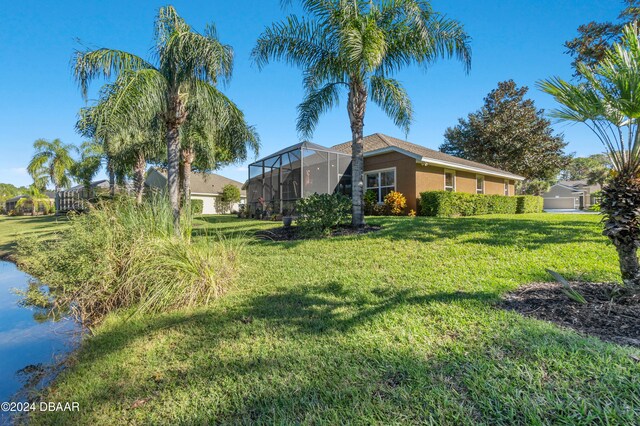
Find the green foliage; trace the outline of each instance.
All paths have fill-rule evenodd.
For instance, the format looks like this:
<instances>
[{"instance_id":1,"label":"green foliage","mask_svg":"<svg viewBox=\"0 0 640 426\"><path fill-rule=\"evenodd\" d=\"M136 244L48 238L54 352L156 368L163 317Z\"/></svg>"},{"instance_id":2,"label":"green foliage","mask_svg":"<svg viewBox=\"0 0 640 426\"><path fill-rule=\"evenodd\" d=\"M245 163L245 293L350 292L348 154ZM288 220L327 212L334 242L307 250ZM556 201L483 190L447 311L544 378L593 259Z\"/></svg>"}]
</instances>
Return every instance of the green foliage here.
<instances>
[{"instance_id":1,"label":"green foliage","mask_svg":"<svg viewBox=\"0 0 640 426\"><path fill-rule=\"evenodd\" d=\"M562 135L553 135L550 121L545 118L543 110L538 110L532 100L523 98L529 89L525 86L518 88L513 80L498 83L498 88L490 92L485 99L485 104L479 111L469 114L467 119L460 119L458 125L447 129L445 133L445 143L440 146L440 150L446 153L470 160L479 162L518 174L529 179L553 179L569 160L562 150L567 146Z\"/></svg>"},{"instance_id":2,"label":"green foliage","mask_svg":"<svg viewBox=\"0 0 640 426\"><path fill-rule=\"evenodd\" d=\"M368 215L373 215L374 213L374 208L377 204L378 198L376 191L371 190L367 190L364 194L364 202L365 214Z\"/></svg>"},{"instance_id":3,"label":"green foliage","mask_svg":"<svg viewBox=\"0 0 640 426\"><path fill-rule=\"evenodd\" d=\"M517 208L516 213L520 214L533 213L541 213L543 210L543 206L544 202L543 198L539 196L527 195L516 196L517 202Z\"/></svg>"},{"instance_id":4,"label":"green foliage","mask_svg":"<svg viewBox=\"0 0 640 426\"><path fill-rule=\"evenodd\" d=\"M33 412L29 425L192 424L418 424L468 426L479 425L640 425L637 348L612 343L497 307L502 295L526 283L551 281L544 267L560 272L571 281L610 282L619 278L614 246L604 243L597 215L541 214L537 215L478 216L465 218L383 217L374 219L382 230L356 236L293 242L254 241L242 253L242 275L234 290L206 308L129 318L126 311L113 315L84 340L76 356L52 387L42 390L42 401L77 401L88 410ZM208 226L230 237L238 233L272 229L277 223L218 216L195 220L200 230ZM12 219L0 217L0 232Z\"/></svg>"},{"instance_id":5,"label":"green foliage","mask_svg":"<svg viewBox=\"0 0 640 426\"><path fill-rule=\"evenodd\" d=\"M560 180L587 180L592 175L597 176L611 169L611 162L606 154L595 154L587 157L576 157L571 159L565 168L560 172Z\"/></svg>"},{"instance_id":6,"label":"green foliage","mask_svg":"<svg viewBox=\"0 0 640 426\"><path fill-rule=\"evenodd\" d=\"M487 214L508 214L541 212L542 208L542 198L533 196L510 196L496 195L474 194L444 191L427 191L421 193L420 206L420 213L424 216L450 217L461 216L471 216Z\"/></svg>"},{"instance_id":7,"label":"green foliage","mask_svg":"<svg viewBox=\"0 0 640 426\"><path fill-rule=\"evenodd\" d=\"M197 244L190 244L190 217L182 219L182 237L174 235L172 212L164 198L154 197L137 206L133 200L124 197L116 201L103 203L88 213L72 217L68 226L52 240L41 241L32 236L23 237L18 242L17 252L23 268L49 287L57 310L69 310L83 321L98 322L108 313L118 309L131 308L135 313L158 312L208 303L225 289L234 276L239 244L233 245L214 237L202 237Z\"/></svg>"},{"instance_id":8,"label":"green foliage","mask_svg":"<svg viewBox=\"0 0 640 426\"><path fill-rule=\"evenodd\" d=\"M538 196L548 191L551 185L551 181L543 179L529 179L531 180L526 180L521 184L520 191L521 193L529 195L534 195Z\"/></svg>"},{"instance_id":9,"label":"green foliage","mask_svg":"<svg viewBox=\"0 0 640 426\"><path fill-rule=\"evenodd\" d=\"M330 234L331 230L345 221L349 217L351 201L349 198L339 194L318 194L316 193L298 201L296 208L298 215L296 222L302 233L311 236L317 236Z\"/></svg>"},{"instance_id":10,"label":"green foliage","mask_svg":"<svg viewBox=\"0 0 640 426\"><path fill-rule=\"evenodd\" d=\"M4 204L6 200L14 197L20 195L25 194L30 190L26 187L17 187L11 184L0 183L0 207L4 209Z\"/></svg>"},{"instance_id":11,"label":"green foliage","mask_svg":"<svg viewBox=\"0 0 640 426\"><path fill-rule=\"evenodd\" d=\"M71 170L75 162L72 155L77 152L77 146L70 144L65 144L59 139L55 139L51 141L44 139L38 139L34 143L35 154L26 168L34 181L34 185L39 191L45 191L47 184L51 184L57 189L70 187L71 183Z\"/></svg>"},{"instance_id":12,"label":"green foliage","mask_svg":"<svg viewBox=\"0 0 640 426\"><path fill-rule=\"evenodd\" d=\"M626 6L621 12L618 17L618 22L589 22L578 27L578 36L571 40L567 41L564 45L567 50L574 60L572 64L576 70L579 64L590 66L594 66L605 57L606 51L612 47L612 43L620 42L624 26L640 19L640 1L636 0L624 0Z\"/></svg>"},{"instance_id":13,"label":"green foliage","mask_svg":"<svg viewBox=\"0 0 640 426\"><path fill-rule=\"evenodd\" d=\"M239 202L241 198L241 193L240 189L236 185L228 184L223 187L221 197L222 201L233 204Z\"/></svg>"},{"instance_id":14,"label":"green foliage","mask_svg":"<svg viewBox=\"0 0 640 426\"><path fill-rule=\"evenodd\" d=\"M203 212L203 208L204 204L203 200L199 199L191 199L190 201L191 211L192 215L201 215Z\"/></svg>"}]
</instances>

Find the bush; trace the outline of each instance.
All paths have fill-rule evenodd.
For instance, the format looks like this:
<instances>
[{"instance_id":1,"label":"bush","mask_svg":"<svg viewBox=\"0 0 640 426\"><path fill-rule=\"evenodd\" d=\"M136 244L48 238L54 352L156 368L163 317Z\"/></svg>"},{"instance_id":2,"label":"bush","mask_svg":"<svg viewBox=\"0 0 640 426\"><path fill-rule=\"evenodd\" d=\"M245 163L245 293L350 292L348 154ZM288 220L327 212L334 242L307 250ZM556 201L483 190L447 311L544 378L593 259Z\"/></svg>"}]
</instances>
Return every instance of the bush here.
<instances>
[{"instance_id":1,"label":"bush","mask_svg":"<svg viewBox=\"0 0 640 426\"><path fill-rule=\"evenodd\" d=\"M542 198L534 196L514 196L473 194L443 191L427 191L420 194L420 214L424 216L452 217L455 216L468 216L488 214L502 214L533 213L542 211Z\"/></svg>"},{"instance_id":2,"label":"bush","mask_svg":"<svg viewBox=\"0 0 640 426\"><path fill-rule=\"evenodd\" d=\"M404 210L406 207L406 200L405 196L401 193L396 191L392 191L385 196L384 201L391 215L395 215L397 216L403 214Z\"/></svg>"},{"instance_id":3,"label":"bush","mask_svg":"<svg viewBox=\"0 0 640 426\"><path fill-rule=\"evenodd\" d=\"M368 215L372 215L376 212L374 212L374 208L376 207L378 198L377 193L376 191L371 190L367 190L364 194L364 204L365 214Z\"/></svg>"},{"instance_id":4,"label":"bush","mask_svg":"<svg viewBox=\"0 0 640 426\"><path fill-rule=\"evenodd\" d=\"M517 203L517 213L521 214L526 213L540 213L543 211L543 207L544 201L542 197L530 195L523 195L515 197L518 199Z\"/></svg>"},{"instance_id":5,"label":"bush","mask_svg":"<svg viewBox=\"0 0 640 426\"><path fill-rule=\"evenodd\" d=\"M203 207L204 203L203 200L199 199L192 199L190 200L191 210L191 214L194 215L201 215L203 212Z\"/></svg>"},{"instance_id":6,"label":"bush","mask_svg":"<svg viewBox=\"0 0 640 426\"><path fill-rule=\"evenodd\" d=\"M317 194L317 193L298 201L296 209L298 213L297 223L302 233L310 236L329 235L332 229L345 221L349 217L351 206L351 200L347 197L340 194Z\"/></svg>"},{"instance_id":7,"label":"bush","mask_svg":"<svg viewBox=\"0 0 640 426\"><path fill-rule=\"evenodd\" d=\"M238 254L242 245L209 236L200 237L196 243L191 243L190 216L184 215L182 236L174 236L171 210L165 199L150 200L139 206L127 199L99 204L87 214L71 215L69 226L50 240L42 241L30 235L18 240L18 257L23 268L49 287L56 311L67 312L88 323L98 322L108 313L117 309L131 309L134 313L159 312L205 304L221 294L235 276Z\"/></svg>"}]
</instances>

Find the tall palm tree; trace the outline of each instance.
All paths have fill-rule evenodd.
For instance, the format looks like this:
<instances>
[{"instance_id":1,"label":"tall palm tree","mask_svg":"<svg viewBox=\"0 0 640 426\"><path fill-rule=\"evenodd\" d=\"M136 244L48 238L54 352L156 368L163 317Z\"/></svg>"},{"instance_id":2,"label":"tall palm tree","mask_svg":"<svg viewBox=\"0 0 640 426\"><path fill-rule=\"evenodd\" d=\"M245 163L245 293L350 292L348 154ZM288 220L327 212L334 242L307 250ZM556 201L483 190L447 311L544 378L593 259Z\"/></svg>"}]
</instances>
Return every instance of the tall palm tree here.
<instances>
[{"instance_id":1,"label":"tall palm tree","mask_svg":"<svg viewBox=\"0 0 640 426\"><path fill-rule=\"evenodd\" d=\"M550 114L561 120L584 123L595 133L604 146L613 166L612 177L606 181L602 191L603 195L601 210L605 217L604 234L610 238L617 250L622 278L626 286L640 289L640 267L636 250L640 242L640 134L639 130L640 108L640 42L637 25L631 24L624 28L622 40L609 50L602 61L591 67L581 64L576 65L582 79L580 83L574 84L556 77L538 83L541 90L553 96L563 106Z\"/></svg>"},{"instance_id":2,"label":"tall palm tree","mask_svg":"<svg viewBox=\"0 0 640 426\"><path fill-rule=\"evenodd\" d=\"M160 8L156 22L154 55L158 62L154 64L128 52L106 48L76 53L75 57L74 74L85 97L90 80L102 76L109 79L113 73L120 81L117 106L121 116L138 122L141 116L154 115L161 118L165 134L167 149L168 191L174 218L175 230L179 233L180 212L178 171L180 162L181 128L193 111L198 111L198 116L223 127L233 115L228 109L233 103L215 87L219 79L226 81L231 77L233 60L232 49L218 40L215 28L211 25L207 26L203 34L196 32L180 17L172 6Z\"/></svg>"},{"instance_id":3,"label":"tall palm tree","mask_svg":"<svg viewBox=\"0 0 640 426\"><path fill-rule=\"evenodd\" d=\"M51 141L44 139L38 139L33 143L35 153L27 167L27 170L32 177L37 186L43 188L50 184L54 186L56 193L61 188L69 187L71 183L70 171L74 163L72 155L77 152L77 147L71 144L65 144L59 139L55 139Z\"/></svg>"},{"instance_id":4,"label":"tall palm tree","mask_svg":"<svg viewBox=\"0 0 640 426\"><path fill-rule=\"evenodd\" d=\"M305 98L298 107L297 129L303 137L310 137L314 130L320 115L338 104L341 88L347 89L347 105L352 137L352 224L359 227L364 225L363 192L363 133L365 113L369 97L407 134L413 117L411 102L402 84L389 76L410 64L430 65L439 57L457 57L469 69L471 55L468 37L459 23L434 13L428 2L420 0L299 0L308 17L290 16L266 29L259 38L252 55L260 69L272 59L283 60L304 70Z\"/></svg>"}]
</instances>

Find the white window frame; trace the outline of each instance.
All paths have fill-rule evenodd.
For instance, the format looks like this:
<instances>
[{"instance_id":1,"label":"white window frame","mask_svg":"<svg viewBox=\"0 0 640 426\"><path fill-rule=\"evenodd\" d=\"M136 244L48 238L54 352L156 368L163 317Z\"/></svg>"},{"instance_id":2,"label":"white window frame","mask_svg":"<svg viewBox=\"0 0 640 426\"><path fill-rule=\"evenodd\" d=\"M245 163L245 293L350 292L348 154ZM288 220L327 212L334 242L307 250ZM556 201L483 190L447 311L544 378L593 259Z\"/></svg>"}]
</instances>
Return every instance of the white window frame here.
<instances>
[{"instance_id":1,"label":"white window frame","mask_svg":"<svg viewBox=\"0 0 640 426\"><path fill-rule=\"evenodd\" d=\"M485 176L480 174L476 174L476 193L479 194L484 194L485 192ZM478 189L478 180L481 179L482 184L480 189Z\"/></svg>"},{"instance_id":2,"label":"white window frame","mask_svg":"<svg viewBox=\"0 0 640 426\"><path fill-rule=\"evenodd\" d=\"M510 184L508 179L504 179L504 194L505 196L509 196L510 194L509 188Z\"/></svg>"},{"instance_id":3,"label":"white window frame","mask_svg":"<svg viewBox=\"0 0 640 426\"><path fill-rule=\"evenodd\" d=\"M381 199L382 196L381 189L386 188L393 188L393 191L396 191L397 183L397 179L396 166L391 168L380 169L374 170L364 171L364 182L365 192L368 190L373 190L377 192L378 198L378 203L383 203L385 199ZM389 185L381 186L381 173L393 171L393 185ZM377 180L379 186L371 188L367 186L367 176L370 174L374 174L377 173Z\"/></svg>"},{"instance_id":4,"label":"white window frame","mask_svg":"<svg viewBox=\"0 0 640 426\"><path fill-rule=\"evenodd\" d=\"M456 174L455 170L451 169L444 169L443 178L443 187L445 191L447 191L446 178L447 173L451 173L453 177L453 184L451 193L452 192L456 192Z\"/></svg>"}]
</instances>

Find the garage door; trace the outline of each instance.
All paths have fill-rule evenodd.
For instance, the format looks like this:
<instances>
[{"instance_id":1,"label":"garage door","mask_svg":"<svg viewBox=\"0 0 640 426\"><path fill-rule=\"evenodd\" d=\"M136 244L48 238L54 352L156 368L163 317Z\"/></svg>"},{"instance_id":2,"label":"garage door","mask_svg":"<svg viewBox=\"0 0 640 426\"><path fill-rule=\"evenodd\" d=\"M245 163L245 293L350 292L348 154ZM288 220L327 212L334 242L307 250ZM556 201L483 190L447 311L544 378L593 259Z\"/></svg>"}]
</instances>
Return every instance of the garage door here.
<instances>
[{"instance_id":1,"label":"garage door","mask_svg":"<svg viewBox=\"0 0 640 426\"><path fill-rule=\"evenodd\" d=\"M577 198L571 197L559 197L555 198L544 198L544 209L574 209L578 208L579 204Z\"/></svg>"}]
</instances>

